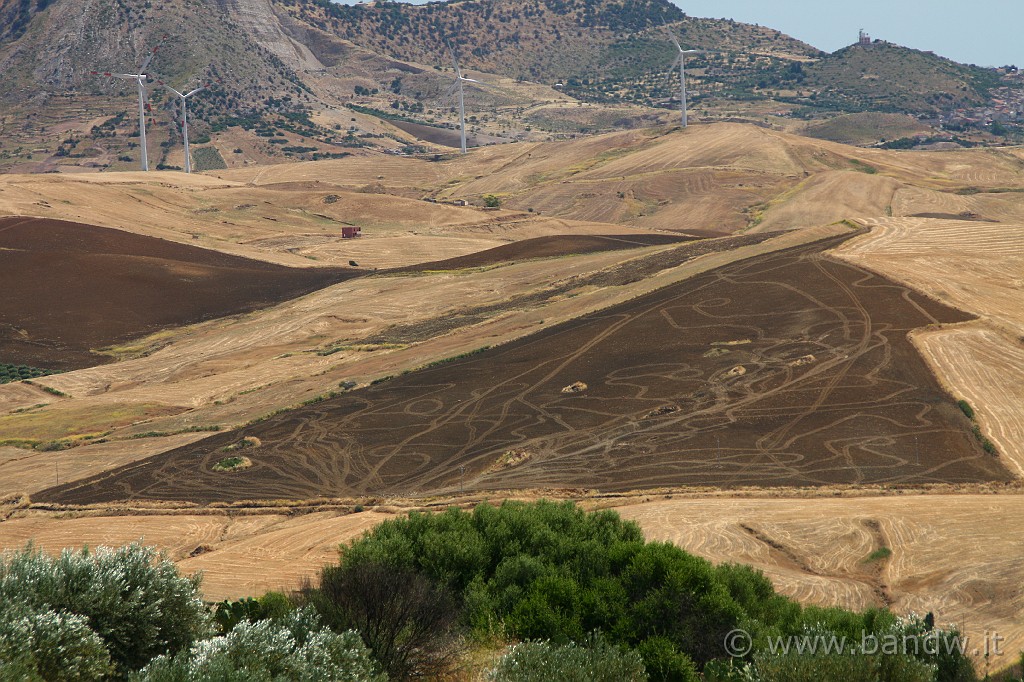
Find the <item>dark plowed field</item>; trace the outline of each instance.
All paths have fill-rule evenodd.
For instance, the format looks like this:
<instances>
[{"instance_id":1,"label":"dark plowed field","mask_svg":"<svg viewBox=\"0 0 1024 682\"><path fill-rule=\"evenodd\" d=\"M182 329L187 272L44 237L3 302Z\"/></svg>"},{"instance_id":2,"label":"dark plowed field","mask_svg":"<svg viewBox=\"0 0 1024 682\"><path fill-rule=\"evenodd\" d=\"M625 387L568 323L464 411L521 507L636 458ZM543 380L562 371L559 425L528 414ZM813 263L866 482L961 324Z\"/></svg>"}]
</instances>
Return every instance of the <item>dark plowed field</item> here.
<instances>
[{"instance_id":1,"label":"dark plowed field","mask_svg":"<svg viewBox=\"0 0 1024 682\"><path fill-rule=\"evenodd\" d=\"M461 132L456 130L398 120L390 120L389 123L421 140L448 147L459 149L461 145ZM474 135L467 135L467 147L474 147L479 146L479 141Z\"/></svg>"},{"instance_id":2,"label":"dark plowed field","mask_svg":"<svg viewBox=\"0 0 1024 682\"><path fill-rule=\"evenodd\" d=\"M74 369L103 363L104 358L89 352L162 329L252 310L292 298L357 275L354 270L289 268L112 229L60 221L29 218L0 218L0 361L56 369Z\"/></svg>"},{"instance_id":3,"label":"dark plowed field","mask_svg":"<svg viewBox=\"0 0 1024 682\"><path fill-rule=\"evenodd\" d=\"M275 417L241 431L222 434L105 475L46 491L34 499L75 503L103 502L129 498L210 501L374 494L412 495L464 488L584 487L613 490L687 485L754 486L1002 481L1012 478L997 459L984 453L971 433L971 425L942 391L906 337L909 330L932 323L963 321L964 315L928 300L895 283L822 255L837 239L740 262L516 342ZM213 473L211 466L226 455L220 450L245 436L258 436L263 446L247 451L255 466L235 473ZM587 385L580 393L562 390L578 381Z\"/></svg>"},{"instance_id":4,"label":"dark plowed field","mask_svg":"<svg viewBox=\"0 0 1024 682\"><path fill-rule=\"evenodd\" d=\"M646 246L665 245L694 241L693 237L657 234L638 234L634 235L555 235L528 239L507 244L464 256L409 266L395 271L402 272L464 269L538 258L544 258L638 248Z\"/></svg>"}]
</instances>

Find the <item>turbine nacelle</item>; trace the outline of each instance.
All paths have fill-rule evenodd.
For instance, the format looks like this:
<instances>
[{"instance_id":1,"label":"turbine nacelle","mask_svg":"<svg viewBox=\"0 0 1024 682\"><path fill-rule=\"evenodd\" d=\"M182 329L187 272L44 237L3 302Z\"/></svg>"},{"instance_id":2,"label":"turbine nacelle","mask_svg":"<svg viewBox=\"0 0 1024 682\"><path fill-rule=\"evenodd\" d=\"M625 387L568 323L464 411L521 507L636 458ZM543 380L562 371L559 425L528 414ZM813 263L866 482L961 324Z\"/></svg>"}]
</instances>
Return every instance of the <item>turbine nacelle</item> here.
<instances>
[{"instance_id":1,"label":"turbine nacelle","mask_svg":"<svg viewBox=\"0 0 1024 682\"><path fill-rule=\"evenodd\" d=\"M190 91L184 93L174 88L161 80L157 80L157 84L174 94L180 101L181 105L182 127L182 133L184 149L184 167L186 173L192 173L188 129L188 119L187 102L189 98L218 84L223 81L219 79L213 82L204 84Z\"/></svg>"},{"instance_id":2,"label":"turbine nacelle","mask_svg":"<svg viewBox=\"0 0 1024 682\"><path fill-rule=\"evenodd\" d=\"M459 65L455 54L449 44L448 48L456 74L456 78L446 92L445 99L457 94L460 124L460 150L463 154L467 153L466 132L464 98L464 91L463 84L468 83L479 85L485 85L481 81L464 76Z\"/></svg>"},{"instance_id":3,"label":"turbine nacelle","mask_svg":"<svg viewBox=\"0 0 1024 682\"><path fill-rule=\"evenodd\" d=\"M146 140L146 113L149 108L146 96L146 87L149 77L145 72L168 35L164 35L159 43L149 51L138 68L137 73L132 74L91 71L92 75L100 75L110 78L135 81L138 90L139 126L140 148L141 152L140 157L142 171L149 171L148 156L148 150Z\"/></svg>"}]
</instances>

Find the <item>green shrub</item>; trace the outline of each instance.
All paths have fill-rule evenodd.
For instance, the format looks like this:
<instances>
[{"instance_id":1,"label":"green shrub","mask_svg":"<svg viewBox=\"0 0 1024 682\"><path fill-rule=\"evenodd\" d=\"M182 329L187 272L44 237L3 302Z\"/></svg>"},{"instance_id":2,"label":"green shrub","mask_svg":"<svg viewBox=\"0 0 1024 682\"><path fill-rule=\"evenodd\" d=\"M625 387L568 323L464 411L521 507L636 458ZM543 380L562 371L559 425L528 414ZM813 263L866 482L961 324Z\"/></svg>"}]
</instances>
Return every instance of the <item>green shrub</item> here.
<instances>
[{"instance_id":1,"label":"green shrub","mask_svg":"<svg viewBox=\"0 0 1024 682\"><path fill-rule=\"evenodd\" d=\"M492 194L488 194L483 196L483 202L485 207L494 208L499 208L502 202L500 197Z\"/></svg>"},{"instance_id":2,"label":"green shrub","mask_svg":"<svg viewBox=\"0 0 1024 682\"><path fill-rule=\"evenodd\" d=\"M335 631L351 629L357 631L391 680L439 676L451 669L461 652L461 638L457 628L460 612L455 599L446 587L436 584L409 568L385 563L367 561L324 568L317 588L309 587L303 591L303 596Z\"/></svg>"},{"instance_id":3,"label":"green shrub","mask_svg":"<svg viewBox=\"0 0 1024 682\"><path fill-rule=\"evenodd\" d=\"M562 644L577 641L595 629L609 634L613 643L633 647L652 637L664 637L699 664L723 654L723 636L745 616L710 563L669 544L645 543L639 528L608 511L586 514L571 503L540 502L535 504L508 502L498 507L483 504L469 513L454 509L438 514L414 514L384 523L343 551L343 565L377 562L411 569L463 596L466 607L465 622L480 632L500 627L507 634L520 639L540 639Z\"/></svg>"},{"instance_id":4,"label":"green shrub","mask_svg":"<svg viewBox=\"0 0 1024 682\"><path fill-rule=\"evenodd\" d=\"M883 546L875 550L865 559L865 563L870 563L887 559L892 556L892 551L890 548Z\"/></svg>"},{"instance_id":5,"label":"green shrub","mask_svg":"<svg viewBox=\"0 0 1024 682\"><path fill-rule=\"evenodd\" d=\"M642 659L649 678L654 681L673 682L698 682L700 678L695 665L689 657L677 650L671 641L662 637L652 637L640 643L637 650Z\"/></svg>"},{"instance_id":6,"label":"green shrub","mask_svg":"<svg viewBox=\"0 0 1024 682\"><path fill-rule=\"evenodd\" d=\"M311 609L300 609L289 614L283 619L240 623L226 635L200 641L174 656L160 656L131 678L136 682L242 682L250 680L285 681L306 681L335 680L350 682L386 682L386 677L379 673L357 633L347 632L337 634L325 629Z\"/></svg>"},{"instance_id":7,"label":"green shrub","mask_svg":"<svg viewBox=\"0 0 1024 682\"><path fill-rule=\"evenodd\" d=\"M642 682L648 679L640 655L635 652L622 650L596 636L587 642L587 647L574 644L558 645L547 642L528 642L514 645L490 674L490 679L496 682L601 682Z\"/></svg>"},{"instance_id":8,"label":"green shrub","mask_svg":"<svg viewBox=\"0 0 1024 682\"><path fill-rule=\"evenodd\" d=\"M110 656L102 640L89 626L86 618L80 615L50 610L30 611L23 606L0 608L0 680L102 680L113 672Z\"/></svg>"},{"instance_id":9,"label":"green shrub","mask_svg":"<svg viewBox=\"0 0 1024 682\"><path fill-rule=\"evenodd\" d=\"M928 666L936 669L941 682L974 680L969 660L956 649L944 656L914 655L909 658L884 654L851 663L831 659L791 661L771 653L775 638L825 632L859 643L863 635L895 632L917 636L933 626L918 620L901 620L887 610L872 609L859 613L833 608L804 607L777 593L764 575L748 567L732 565L715 566L672 545L645 542L637 526L608 511L587 514L571 503L505 503L498 507L483 504L470 512L454 509L434 514L415 513L387 521L342 550L340 572L367 565L380 573L410 576L405 581L425 579L449 590L463 605L462 623L482 639L498 636L562 646L584 641L588 633L602 631L610 644L640 655L652 680L692 680L700 669L708 680L736 680L781 679L787 669L797 676L833 669L856 680L860 674L874 674L881 679L917 679ZM740 627L751 634L752 652L744 661L726 662L725 634ZM372 589L340 589L344 582L334 581L335 603L354 593L373 596ZM325 614L331 626L367 628ZM947 641L954 632L940 633Z\"/></svg>"},{"instance_id":10,"label":"green shrub","mask_svg":"<svg viewBox=\"0 0 1024 682\"><path fill-rule=\"evenodd\" d=\"M965 400L961 399L956 403L959 408L969 419L974 420L975 418L975 413L971 405Z\"/></svg>"},{"instance_id":11,"label":"green shrub","mask_svg":"<svg viewBox=\"0 0 1024 682\"><path fill-rule=\"evenodd\" d=\"M199 578L180 576L174 564L157 556L153 549L134 544L117 549L100 548L94 552L65 550L58 558L50 558L32 547L0 557L0 621L4 614L44 614L49 611L80 616L103 643L119 673L139 669L156 655L181 650L209 632L208 614L198 594Z\"/></svg>"},{"instance_id":12,"label":"green shrub","mask_svg":"<svg viewBox=\"0 0 1024 682\"><path fill-rule=\"evenodd\" d=\"M269 592L258 599L249 597L234 601L225 600L216 604L213 611L214 619L221 634L226 634L241 622L257 622L263 620L277 620L285 618L296 608L287 596L279 592Z\"/></svg>"}]
</instances>

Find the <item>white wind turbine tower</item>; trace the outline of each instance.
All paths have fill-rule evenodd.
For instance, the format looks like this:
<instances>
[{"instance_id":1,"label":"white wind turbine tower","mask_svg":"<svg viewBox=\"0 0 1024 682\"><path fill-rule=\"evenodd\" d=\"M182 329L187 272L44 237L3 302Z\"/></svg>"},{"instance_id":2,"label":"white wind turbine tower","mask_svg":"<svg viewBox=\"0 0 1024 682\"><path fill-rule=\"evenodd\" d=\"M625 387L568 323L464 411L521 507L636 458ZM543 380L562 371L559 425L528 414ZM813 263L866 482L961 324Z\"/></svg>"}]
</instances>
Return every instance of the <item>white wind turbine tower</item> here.
<instances>
[{"instance_id":1,"label":"white wind turbine tower","mask_svg":"<svg viewBox=\"0 0 1024 682\"><path fill-rule=\"evenodd\" d=\"M112 78L136 81L138 90L139 122L141 157L141 167L144 172L149 170L145 119L147 106L146 97L146 88L147 76L145 71L154 57L160 46L158 45L151 50L138 69L138 74L117 74L109 72L90 72L94 75L101 75Z\"/></svg>"},{"instance_id":2,"label":"white wind turbine tower","mask_svg":"<svg viewBox=\"0 0 1024 682\"><path fill-rule=\"evenodd\" d=\"M457 91L460 122L461 140L461 153L466 155L467 151L466 129L464 101L464 83L474 83L480 85L480 81L463 76L457 61L454 51L449 47L449 49L457 76L456 80L449 89L447 93L449 97Z\"/></svg>"},{"instance_id":3,"label":"white wind turbine tower","mask_svg":"<svg viewBox=\"0 0 1024 682\"><path fill-rule=\"evenodd\" d=\"M207 83L186 93L183 93L161 81L157 83L171 92L179 98L181 106L182 124L182 130L184 146L184 168L186 173L191 173L191 164L188 132L187 103L188 98L212 87L214 83Z\"/></svg>"},{"instance_id":4,"label":"white wind turbine tower","mask_svg":"<svg viewBox=\"0 0 1024 682\"><path fill-rule=\"evenodd\" d=\"M678 52L678 54L671 68L675 68L678 63L679 68L680 84L681 114L681 126L685 128L688 124L687 115L687 102L685 72L685 65L686 57L690 55L707 54L706 50L684 50L674 35L670 33L670 37Z\"/></svg>"}]
</instances>

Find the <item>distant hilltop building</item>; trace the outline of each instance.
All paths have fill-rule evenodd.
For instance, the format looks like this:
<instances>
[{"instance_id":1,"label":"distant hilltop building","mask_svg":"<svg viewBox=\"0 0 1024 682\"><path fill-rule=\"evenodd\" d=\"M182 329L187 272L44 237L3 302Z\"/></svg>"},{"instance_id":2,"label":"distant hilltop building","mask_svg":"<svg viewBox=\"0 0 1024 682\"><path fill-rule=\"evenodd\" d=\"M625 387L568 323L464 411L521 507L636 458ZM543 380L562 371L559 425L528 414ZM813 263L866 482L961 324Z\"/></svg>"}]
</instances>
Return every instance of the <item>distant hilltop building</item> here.
<instances>
[{"instance_id":1,"label":"distant hilltop building","mask_svg":"<svg viewBox=\"0 0 1024 682\"><path fill-rule=\"evenodd\" d=\"M870 35L865 31L862 28L859 32L859 37L858 44L861 46L870 46L872 43Z\"/></svg>"}]
</instances>

